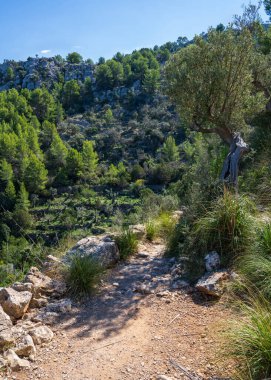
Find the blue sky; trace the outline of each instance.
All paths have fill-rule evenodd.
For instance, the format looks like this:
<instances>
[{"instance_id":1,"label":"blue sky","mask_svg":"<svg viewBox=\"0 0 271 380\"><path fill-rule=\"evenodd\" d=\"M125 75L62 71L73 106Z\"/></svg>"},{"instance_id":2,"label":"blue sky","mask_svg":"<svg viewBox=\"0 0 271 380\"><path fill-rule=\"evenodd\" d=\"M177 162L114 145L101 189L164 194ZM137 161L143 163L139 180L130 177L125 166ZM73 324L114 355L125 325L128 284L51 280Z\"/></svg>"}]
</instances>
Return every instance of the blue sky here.
<instances>
[{"instance_id":1,"label":"blue sky","mask_svg":"<svg viewBox=\"0 0 271 380\"><path fill-rule=\"evenodd\" d=\"M108 58L112 57L117 51L127 53L142 47L151 47L162 44L168 41L175 41L178 36L185 36L189 38L206 30L210 26L215 26L221 22L225 24L232 20L232 15L242 13L242 4L248 5L249 1L243 0L0 0L0 62L6 59L24 60L30 56L51 56L59 54L65 57L69 52L77 51L85 58L92 58L95 62L101 56ZM262 12L263 20L267 19L266 14Z\"/></svg>"}]
</instances>

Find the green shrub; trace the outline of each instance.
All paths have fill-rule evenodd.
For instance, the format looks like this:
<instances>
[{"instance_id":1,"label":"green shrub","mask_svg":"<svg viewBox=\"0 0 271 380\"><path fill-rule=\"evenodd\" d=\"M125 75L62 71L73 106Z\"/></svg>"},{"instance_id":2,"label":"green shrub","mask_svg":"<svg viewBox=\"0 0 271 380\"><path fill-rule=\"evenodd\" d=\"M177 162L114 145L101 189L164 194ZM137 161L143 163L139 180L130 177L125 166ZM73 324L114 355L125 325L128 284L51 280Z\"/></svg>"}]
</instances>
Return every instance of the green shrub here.
<instances>
[{"instance_id":1,"label":"green shrub","mask_svg":"<svg viewBox=\"0 0 271 380\"><path fill-rule=\"evenodd\" d=\"M67 267L66 272L66 281L68 289L71 294L76 297L80 297L88 295L92 293L95 289L100 278L104 271L104 269L98 261L88 256L83 256L75 255L72 260L71 264Z\"/></svg>"},{"instance_id":2,"label":"green shrub","mask_svg":"<svg viewBox=\"0 0 271 380\"><path fill-rule=\"evenodd\" d=\"M251 304L242 304L241 308L243 312L242 322L238 321L230 333L230 354L240 362L240 369L239 378L243 379L260 380L270 378L271 374L271 309L270 304L260 297L261 299L253 297Z\"/></svg>"},{"instance_id":3,"label":"green shrub","mask_svg":"<svg viewBox=\"0 0 271 380\"><path fill-rule=\"evenodd\" d=\"M259 246L261 253L267 256L271 257L271 223L266 223L260 232Z\"/></svg>"},{"instance_id":4,"label":"green shrub","mask_svg":"<svg viewBox=\"0 0 271 380\"><path fill-rule=\"evenodd\" d=\"M191 222L190 219L185 216L175 228L170 237L167 248L167 255L172 256L177 256L181 254L187 257L188 261L188 275L191 280L196 279L204 273L204 257L208 251L216 250L220 255L222 265L226 267L232 265L237 257L250 251L254 240L254 220L250 214L252 207L251 203L244 197L239 197L228 192L225 192L224 196L215 201L211 209L206 212L202 217Z\"/></svg>"},{"instance_id":5,"label":"green shrub","mask_svg":"<svg viewBox=\"0 0 271 380\"><path fill-rule=\"evenodd\" d=\"M118 246L120 253L120 258L124 260L137 251L138 247L138 240L135 233L128 229L124 229L119 236L116 237L116 242Z\"/></svg>"},{"instance_id":6,"label":"green shrub","mask_svg":"<svg viewBox=\"0 0 271 380\"><path fill-rule=\"evenodd\" d=\"M158 232L159 236L165 240L169 240L173 232L176 225L176 222L172 217L171 213L167 212L163 212L158 216L157 220L158 228Z\"/></svg>"},{"instance_id":7,"label":"green shrub","mask_svg":"<svg viewBox=\"0 0 271 380\"><path fill-rule=\"evenodd\" d=\"M193 233L198 245L200 251L209 252L207 251L216 250L221 256L222 265L231 265L238 256L244 254L250 249L253 242L254 222L249 211L252 211L252 205L248 199L244 197L234 195L227 191L223 196L216 201L211 210L207 211L206 215L201 218L195 223Z\"/></svg>"},{"instance_id":8,"label":"green shrub","mask_svg":"<svg viewBox=\"0 0 271 380\"><path fill-rule=\"evenodd\" d=\"M146 222L148 223L145 223L146 236L147 240L152 241L153 241L158 234L158 225L151 219Z\"/></svg>"},{"instance_id":9,"label":"green shrub","mask_svg":"<svg viewBox=\"0 0 271 380\"><path fill-rule=\"evenodd\" d=\"M248 286L252 286L260 290L263 295L271 302L271 260L268 258L261 255L257 253L252 254L246 255L238 261L238 272L243 276L244 280L248 285Z\"/></svg>"}]
</instances>

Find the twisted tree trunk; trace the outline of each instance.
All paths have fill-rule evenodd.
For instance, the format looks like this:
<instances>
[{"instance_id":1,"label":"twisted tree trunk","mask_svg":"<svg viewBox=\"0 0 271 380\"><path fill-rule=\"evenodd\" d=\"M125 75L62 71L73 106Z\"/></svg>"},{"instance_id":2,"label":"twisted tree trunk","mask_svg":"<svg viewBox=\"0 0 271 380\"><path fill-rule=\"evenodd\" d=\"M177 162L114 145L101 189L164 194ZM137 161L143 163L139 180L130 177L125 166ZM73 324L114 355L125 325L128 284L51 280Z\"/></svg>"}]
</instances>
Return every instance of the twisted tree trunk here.
<instances>
[{"instance_id":1,"label":"twisted tree trunk","mask_svg":"<svg viewBox=\"0 0 271 380\"><path fill-rule=\"evenodd\" d=\"M230 150L224 162L222 171L221 176L221 180L229 187L233 186L237 190L238 183L238 179L239 163L241 157L249 151L249 148L242 138L239 133L235 133L232 138L230 145Z\"/></svg>"}]
</instances>

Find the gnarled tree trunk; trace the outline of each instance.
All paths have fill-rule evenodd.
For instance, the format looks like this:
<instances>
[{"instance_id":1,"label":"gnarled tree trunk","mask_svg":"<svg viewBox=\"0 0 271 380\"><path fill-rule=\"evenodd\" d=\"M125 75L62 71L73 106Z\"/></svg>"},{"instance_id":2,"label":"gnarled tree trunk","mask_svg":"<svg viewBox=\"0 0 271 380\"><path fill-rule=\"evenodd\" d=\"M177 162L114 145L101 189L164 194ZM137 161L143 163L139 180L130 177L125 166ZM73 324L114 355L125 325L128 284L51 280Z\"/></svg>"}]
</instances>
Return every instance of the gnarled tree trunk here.
<instances>
[{"instance_id":1,"label":"gnarled tree trunk","mask_svg":"<svg viewBox=\"0 0 271 380\"><path fill-rule=\"evenodd\" d=\"M239 162L241 157L249 151L249 148L242 138L239 133L235 133L232 138L232 141L230 145L230 150L224 162L224 163L221 175L221 179L228 187L233 186L237 191L238 180Z\"/></svg>"}]
</instances>

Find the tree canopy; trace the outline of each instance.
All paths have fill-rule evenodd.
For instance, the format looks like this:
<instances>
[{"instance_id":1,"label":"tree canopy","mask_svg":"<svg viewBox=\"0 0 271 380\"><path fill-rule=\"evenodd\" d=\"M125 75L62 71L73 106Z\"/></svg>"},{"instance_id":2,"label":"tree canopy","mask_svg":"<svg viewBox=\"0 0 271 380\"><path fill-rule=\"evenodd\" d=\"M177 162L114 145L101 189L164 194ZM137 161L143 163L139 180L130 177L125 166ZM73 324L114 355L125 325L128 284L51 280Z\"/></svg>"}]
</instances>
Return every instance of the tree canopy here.
<instances>
[{"instance_id":1,"label":"tree canopy","mask_svg":"<svg viewBox=\"0 0 271 380\"><path fill-rule=\"evenodd\" d=\"M182 118L191 128L203 132L215 132L229 145L232 141L234 132L241 131L246 124L247 118L264 109L266 102L263 91L257 91L254 80L254 63L257 56L252 35L247 29L237 34L232 28L223 32L212 30L208 33L207 40L197 36L195 43L181 50L172 56L166 67L167 91L172 100L177 104L179 112Z\"/></svg>"}]
</instances>

